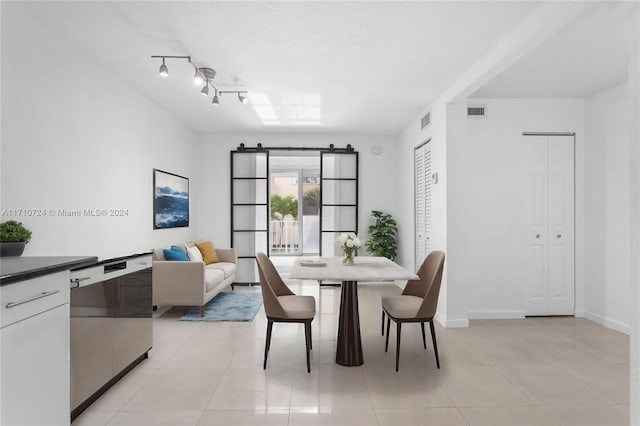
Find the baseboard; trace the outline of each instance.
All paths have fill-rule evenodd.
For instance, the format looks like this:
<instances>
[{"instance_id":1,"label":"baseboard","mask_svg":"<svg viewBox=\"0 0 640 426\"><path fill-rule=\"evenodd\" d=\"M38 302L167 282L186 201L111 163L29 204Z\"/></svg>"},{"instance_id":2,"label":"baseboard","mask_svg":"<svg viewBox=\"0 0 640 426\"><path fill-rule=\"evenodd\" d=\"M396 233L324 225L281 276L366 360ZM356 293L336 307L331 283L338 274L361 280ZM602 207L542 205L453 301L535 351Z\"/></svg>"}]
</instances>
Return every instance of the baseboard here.
<instances>
[{"instance_id":1,"label":"baseboard","mask_svg":"<svg viewBox=\"0 0 640 426\"><path fill-rule=\"evenodd\" d=\"M525 319L525 312L520 310L472 310L468 312L468 318L471 319Z\"/></svg>"},{"instance_id":2,"label":"baseboard","mask_svg":"<svg viewBox=\"0 0 640 426\"><path fill-rule=\"evenodd\" d=\"M467 318L444 318L441 314L436 314L435 320L441 325L446 328L465 328L469 327L469 322Z\"/></svg>"},{"instance_id":3,"label":"baseboard","mask_svg":"<svg viewBox=\"0 0 640 426\"><path fill-rule=\"evenodd\" d=\"M630 336L630 326L619 321L608 318L598 314L587 312L583 312L583 317L608 328L610 328ZM576 311L576 316L578 316L577 313Z\"/></svg>"}]
</instances>

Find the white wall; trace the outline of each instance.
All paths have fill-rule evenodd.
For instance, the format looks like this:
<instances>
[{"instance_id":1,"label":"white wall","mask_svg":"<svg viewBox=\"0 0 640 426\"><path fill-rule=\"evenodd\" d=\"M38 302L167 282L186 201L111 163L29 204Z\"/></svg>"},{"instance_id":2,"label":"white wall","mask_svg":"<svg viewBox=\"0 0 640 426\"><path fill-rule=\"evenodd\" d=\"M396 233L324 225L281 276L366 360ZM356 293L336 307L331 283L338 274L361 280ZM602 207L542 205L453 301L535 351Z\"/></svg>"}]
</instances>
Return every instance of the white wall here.
<instances>
[{"instance_id":1,"label":"white wall","mask_svg":"<svg viewBox=\"0 0 640 426\"><path fill-rule=\"evenodd\" d=\"M4 3L2 7L2 85L1 208L6 209L40 209L48 213L45 217L11 217L3 214L2 220L13 219L21 221L33 231L32 241L27 246L25 255L95 255L101 258L115 257L148 250L156 246L192 239L193 227L154 231L152 227L152 169L157 168L190 177L192 190L197 190L198 182L194 178L195 136L173 117L123 82L104 70L100 62L21 13L14 4ZM127 217L60 217L57 209L126 209Z\"/></svg>"},{"instance_id":2,"label":"white wall","mask_svg":"<svg viewBox=\"0 0 640 426\"><path fill-rule=\"evenodd\" d=\"M431 124L424 129L421 129L421 118L427 111L411 122L397 138L398 149L397 168L399 182L405 183L398 186L398 204L401 212L399 219L405 226L399 230L399 243L401 256L399 262L407 268L414 271L419 267L415 260L415 214L414 193L415 189L414 174L414 148L428 140L431 145L432 165L432 173L438 173L438 183L432 186L432 227L431 246L432 250L443 250L447 256L443 275L436 319L442 324L448 326L467 326L465 318L455 318L448 313L449 292L448 283L447 199L447 187L448 183L447 162L447 106L442 103L436 103L430 107L431 119Z\"/></svg>"},{"instance_id":3,"label":"white wall","mask_svg":"<svg viewBox=\"0 0 640 426\"><path fill-rule=\"evenodd\" d=\"M630 215L631 260L630 265L631 275L630 362L630 425L635 426L640 426L640 12L636 11L633 21L635 28L629 41L628 52L628 90L627 95L629 102L629 122L630 154L629 158L630 170Z\"/></svg>"},{"instance_id":4,"label":"white wall","mask_svg":"<svg viewBox=\"0 0 640 426\"><path fill-rule=\"evenodd\" d=\"M432 195L433 213L433 248L443 250L448 254L438 309L438 320L447 327L466 326L469 317L486 318L523 317L523 304L521 243L513 238L517 225L513 214L513 196L520 188L513 185L513 176L519 172L514 159L520 157L517 148L523 131L556 132L576 132L576 227L583 229L584 214L582 185L584 178L584 101L577 100L474 99L468 103L486 105L488 114L486 119L466 119L467 101L445 105L437 103L431 107L432 125L420 131L419 119L414 120L397 139L401 149L398 159L399 180L412 185L403 185L399 194L399 203L402 208L401 221L414 225L413 189L413 148L431 137L433 169L439 174L439 183L434 186ZM413 235L406 227L401 234L402 253L412 253L402 261L409 267L413 267ZM576 241L577 252L576 265L579 270L582 266L583 232L577 232ZM580 284L577 290L580 307L582 293ZM575 279L582 280L580 272Z\"/></svg>"},{"instance_id":5,"label":"white wall","mask_svg":"<svg viewBox=\"0 0 640 426\"><path fill-rule=\"evenodd\" d=\"M631 249L629 213L630 209L630 148L628 92L626 84L600 92L586 101L585 188L585 289L584 312L585 317L618 330L628 333L630 321L630 273Z\"/></svg>"},{"instance_id":6,"label":"white wall","mask_svg":"<svg viewBox=\"0 0 640 426\"><path fill-rule=\"evenodd\" d=\"M520 161L522 132L576 132L576 188L580 188L583 177L582 159L584 148L584 102L580 100L488 99L469 99L469 105L486 105L487 116L483 119L466 118L466 102L450 106L447 118L448 126L457 131L448 133L447 160L449 185L448 208L449 286L457 290L455 303L449 302L449 309L459 314L468 314L469 318L514 318L524 317L523 258L522 205L516 201L521 199ZM576 192L576 223L583 222L582 191ZM577 225L577 246L581 244L581 228ZM582 265L582 259L576 258L576 265Z\"/></svg>"},{"instance_id":7,"label":"white wall","mask_svg":"<svg viewBox=\"0 0 640 426\"><path fill-rule=\"evenodd\" d=\"M385 211L397 218L401 211L397 202L398 176L391 171L396 163L396 149L391 138L384 136L314 135L280 134L258 135L248 134L244 135L235 134L231 135L209 135L201 136L197 148L197 180L203 183L193 197L197 220L198 238L211 239L218 247L228 247L230 243L230 151L235 150L242 142L248 147L255 147L259 142L265 147L328 147L333 144L338 148L343 148L350 143L359 153L360 190L359 195L359 236L363 239L367 239L367 228L370 223L370 211L375 209ZM382 149L381 155L373 155L371 149L374 145L379 145ZM399 223L400 230L410 225Z\"/></svg>"}]
</instances>

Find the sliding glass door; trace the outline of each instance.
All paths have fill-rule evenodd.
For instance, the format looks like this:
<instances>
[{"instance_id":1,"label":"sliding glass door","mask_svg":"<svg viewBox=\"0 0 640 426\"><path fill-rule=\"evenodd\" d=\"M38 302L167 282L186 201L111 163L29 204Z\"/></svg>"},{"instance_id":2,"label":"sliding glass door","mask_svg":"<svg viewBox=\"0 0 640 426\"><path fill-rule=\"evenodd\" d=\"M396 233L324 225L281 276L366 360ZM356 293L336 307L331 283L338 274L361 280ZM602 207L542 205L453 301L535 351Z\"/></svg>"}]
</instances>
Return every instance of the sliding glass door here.
<instances>
[{"instance_id":1,"label":"sliding glass door","mask_svg":"<svg viewBox=\"0 0 640 426\"><path fill-rule=\"evenodd\" d=\"M341 249L336 242L337 235L346 232L358 233L358 152L321 152L320 202L321 206L320 225L321 233L320 248L321 256L333 256L342 254Z\"/></svg>"},{"instance_id":2,"label":"sliding glass door","mask_svg":"<svg viewBox=\"0 0 640 426\"><path fill-rule=\"evenodd\" d=\"M345 148L304 148L300 149L282 148L246 148L242 145L236 150L231 152L231 210L230 214L231 244L238 257L237 284L251 284L259 282L256 261L256 252L263 252L270 256L275 254L337 256L341 255L341 249L336 243L336 237L343 232L358 232L358 153L349 145ZM295 198L297 209L284 210L285 205L277 212L273 209L272 188L274 175L270 171L270 151L296 151L307 152L306 156L298 156L296 173L279 176L291 183L295 181L296 192L279 194L280 198ZM302 157L312 157L310 150L320 155L320 165L303 165ZM284 232L286 221L301 220L296 230L289 233ZM284 223L274 228L274 219ZM274 164L279 156L272 152ZM295 157L296 153L289 153L288 157Z\"/></svg>"},{"instance_id":3,"label":"sliding glass door","mask_svg":"<svg viewBox=\"0 0 640 426\"><path fill-rule=\"evenodd\" d=\"M250 284L259 282L256 263L256 252L269 253L269 187L268 182L269 158L268 151L253 152L241 151L231 151L231 245L235 250L238 257L237 272L237 284Z\"/></svg>"}]
</instances>

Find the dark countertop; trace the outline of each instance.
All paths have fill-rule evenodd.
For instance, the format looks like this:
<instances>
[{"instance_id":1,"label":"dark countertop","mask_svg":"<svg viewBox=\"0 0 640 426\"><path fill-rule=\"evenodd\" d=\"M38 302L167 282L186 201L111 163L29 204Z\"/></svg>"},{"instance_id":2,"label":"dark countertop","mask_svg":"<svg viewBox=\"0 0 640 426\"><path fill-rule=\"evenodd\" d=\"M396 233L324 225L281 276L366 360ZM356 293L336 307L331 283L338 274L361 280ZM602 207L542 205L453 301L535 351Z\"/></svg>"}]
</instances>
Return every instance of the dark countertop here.
<instances>
[{"instance_id":1,"label":"dark countertop","mask_svg":"<svg viewBox=\"0 0 640 426\"><path fill-rule=\"evenodd\" d=\"M44 257L6 257L0 258L0 286L30 279L37 277L62 271L94 265L98 262L98 258L89 256L60 256L56 257L50 256Z\"/></svg>"}]
</instances>

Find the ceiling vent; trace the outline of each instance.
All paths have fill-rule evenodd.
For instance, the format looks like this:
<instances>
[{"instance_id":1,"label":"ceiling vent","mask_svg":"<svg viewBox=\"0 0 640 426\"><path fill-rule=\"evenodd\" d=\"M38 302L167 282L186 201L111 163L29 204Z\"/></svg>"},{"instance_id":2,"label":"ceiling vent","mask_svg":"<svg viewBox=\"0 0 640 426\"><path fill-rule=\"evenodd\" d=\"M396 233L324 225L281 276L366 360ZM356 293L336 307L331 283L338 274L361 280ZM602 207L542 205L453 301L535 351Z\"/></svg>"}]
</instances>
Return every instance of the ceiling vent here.
<instances>
[{"instance_id":1,"label":"ceiling vent","mask_svg":"<svg viewBox=\"0 0 640 426\"><path fill-rule=\"evenodd\" d=\"M486 116L486 107L484 106L467 106L467 117L472 118L485 118Z\"/></svg>"},{"instance_id":2,"label":"ceiling vent","mask_svg":"<svg viewBox=\"0 0 640 426\"><path fill-rule=\"evenodd\" d=\"M429 111L427 114L422 117L421 122L421 129L425 129L426 127L430 125L431 122L430 113Z\"/></svg>"}]
</instances>

